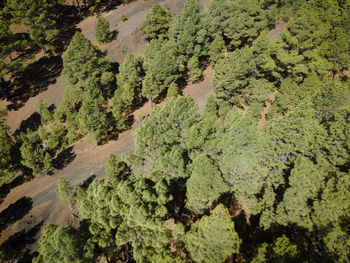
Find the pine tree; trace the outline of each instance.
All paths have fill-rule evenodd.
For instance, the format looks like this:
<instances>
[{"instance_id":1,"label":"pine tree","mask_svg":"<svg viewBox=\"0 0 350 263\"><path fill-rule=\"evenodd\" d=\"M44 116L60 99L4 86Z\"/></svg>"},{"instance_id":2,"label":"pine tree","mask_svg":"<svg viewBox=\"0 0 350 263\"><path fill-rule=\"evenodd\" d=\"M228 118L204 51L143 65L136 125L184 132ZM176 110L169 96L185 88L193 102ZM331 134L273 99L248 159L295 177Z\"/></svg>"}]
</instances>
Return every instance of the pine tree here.
<instances>
[{"instance_id":1,"label":"pine tree","mask_svg":"<svg viewBox=\"0 0 350 263\"><path fill-rule=\"evenodd\" d=\"M101 16L98 16L97 21L95 25L94 32L94 34L97 40L98 41L102 43L107 43L111 41L113 36L113 32L110 31L110 28L109 21L105 18Z\"/></svg>"},{"instance_id":2,"label":"pine tree","mask_svg":"<svg viewBox=\"0 0 350 263\"><path fill-rule=\"evenodd\" d=\"M220 35L216 35L214 39L210 44L208 54L210 57L210 61L212 64L213 65L220 59L224 58L225 43L223 37Z\"/></svg>"},{"instance_id":3,"label":"pine tree","mask_svg":"<svg viewBox=\"0 0 350 263\"><path fill-rule=\"evenodd\" d=\"M179 95L178 85L175 82L171 83L171 84L168 89L166 98L169 100L173 97L177 97L175 96Z\"/></svg>"},{"instance_id":4,"label":"pine tree","mask_svg":"<svg viewBox=\"0 0 350 263\"><path fill-rule=\"evenodd\" d=\"M104 107L105 101L100 90L98 88L93 80L88 81L88 86L86 88L82 105L79 111L78 117L80 128L87 135L89 139L98 143L107 137L108 123L106 108Z\"/></svg>"},{"instance_id":5,"label":"pine tree","mask_svg":"<svg viewBox=\"0 0 350 263\"><path fill-rule=\"evenodd\" d=\"M47 125L51 120L52 122L53 116L48 109L47 105L40 99L35 104L35 106L37 111L41 116L41 121L43 125Z\"/></svg>"},{"instance_id":6,"label":"pine tree","mask_svg":"<svg viewBox=\"0 0 350 263\"><path fill-rule=\"evenodd\" d=\"M12 182L15 178L15 172L14 168L16 163L14 156L16 147L14 143L11 138L4 129L0 129L0 187L4 185L4 184L8 184Z\"/></svg>"},{"instance_id":7,"label":"pine tree","mask_svg":"<svg viewBox=\"0 0 350 263\"><path fill-rule=\"evenodd\" d=\"M56 196L57 194L58 199L64 203L64 204L68 203L71 207L73 207L75 202L75 192L73 187L71 183L64 177L60 177L57 181Z\"/></svg>"},{"instance_id":8,"label":"pine tree","mask_svg":"<svg viewBox=\"0 0 350 263\"><path fill-rule=\"evenodd\" d=\"M196 156L192 164L192 172L190 178L187 180L186 185L187 193L186 191L187 202L186 206L192 211L198 214L202 214L208 203L214 201L223 193L227 192L229 189L227 185L224 181L218 168L210 158L203 154Z\"/></svg>"},{"instance_id":9,"label":"pine tree","mask_svg":"<svg viewBox=\"0 0 350 263\"><path fill-rule=\"evenodd\" d=\"M52 262L53 263L68 263L72 262L81 263L86 262L88 263L96 261L96 255L94 251L94 246L89 240L89 233L81 227L77 230L70 226L65 226L48 225L44 227L39 243L38 256L33 259L33 262L38 263Z\"/></svg>"},{"instance_id":10,"label":"pine tree","mask_svg":"<svg viewBox=\"0 0 350 263\"><path fill-rule=\"evenodd\" d=\"M168 8L164 8L158 4L154 4L152 7L152 11L146 17L139 29L139 30L145 34L145 38L148 40L153 40L151 39L157 38L166 37L168 32L169 26L170 21L171 22L172 18L170 14L170 12Z\"/></svg>"},{"instance_id":11,"label":"pine tree","mask_svg":"<svg viewBox=\"0 0 350 263\"><path fill-rule=\"evenodd\" d=\"M22 142L20 149L22 160L22 164L32 170L34 176L44 175L51 170L52 166L51 162L52 158L50 154L42 148L40 139L38 135L34 134L31 130L27 130L27 134L21 133L20 137Z\"/></svg>"},{"instance_id":12,"label":"pine tree","mask_svg":"<svg viewBox=\"0 0 350 263\"><path fill-rule=\"evenodd\" d=\"M59 32L55 27L56 22L56 18L53 11L56 6L57 1L51 0L47 1L41 0L27 0L23 1L15 0L8 0L5 11L9 13L13 17L12 22L16 24L21 24L30 26L29 34L30 38L40 46L45 54L47 48L54 49L54 47L52 43L59 33Z\"/></svg>"},{"instance_id":13,"label":"pine tree","mask_svg":"<svg viewBox=\"0 0 350 263\"><path fill-rule=\"evenodd\" d=\"M188 250L192 259L198 262L225 262L226 258L233 254L238 253L241 242L238 235L235 231L234 224L227 209L221 204L213 210L209 216L204 216L200 219L191 225L191 229L186 233L183 239L187 250Z\"/></svg>"},{"instance_id":14,"label":"pine tree","mask_svg":"<svg viewBox=\"0 0 350 263\"><path fill-rule=\"evenodd\" d=\"M198 80L202 77L202 72L200 68L199 67L199 62L198 57L197 57L194 56L189 59L187 67L188 67L188 72L189 80L193 82L192 83Z\"/></svg>"}]
</instances>

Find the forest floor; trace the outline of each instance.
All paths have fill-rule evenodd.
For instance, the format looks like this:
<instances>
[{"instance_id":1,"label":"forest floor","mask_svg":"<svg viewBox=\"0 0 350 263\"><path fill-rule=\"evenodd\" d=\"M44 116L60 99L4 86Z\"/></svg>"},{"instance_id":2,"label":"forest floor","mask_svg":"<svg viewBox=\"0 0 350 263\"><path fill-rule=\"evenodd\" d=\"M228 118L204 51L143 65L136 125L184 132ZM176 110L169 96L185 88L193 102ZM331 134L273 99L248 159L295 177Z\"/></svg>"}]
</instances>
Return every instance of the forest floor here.
<instances>
[{"instance_id":1,"label":"forest floor","mask_svg":"<svg viewBox=\"0 0 350 263\"><path fill-rule=\"evenodd\" d=\"M109 154L113 153L119 156L123 152L132 152L134 148L133 137L136 128L141 125L141 121L135 121L130 129L120 134L117 140L112 140L105 144L98 146L81 141L70 148L67 152L71 157L72 161L65 167L60 170L55 170L53 175L35 178L12 189L2 201L0 205L0 224L13 209L19 209L19 214L11 217L8 223L0 225L0 244L13 238L24 237L30 232L33 236L26 246L34 252L37 248L37 239L40 231L34 231L43 224L58 223L65 225L74 223L74 219L70 208L61 204L57 199L55 191L57 179L62 176L67 177L73 185L78 185L92 178L102 178L104 174L104 164ZM110 57L112 62L121 63L128 52L142 55L147 43L138 29L146 15L151 9L153 4L158 3L164 6L169 6L172 14L176 14L182 7L186 0L152 0L148 1L138 0L127 5L123 5L102 15L108 19L113 30L118 29L117 37L109 44L100 45L101 49ZM60 75L46 90L33 97L29 98L21 108L9 111L6 123L10 126L10 130L13 134L18 128L35 114L35 102L41 99L49 106L57 107L63 101L64 85ZM195 84L189 83L182 91L184 95L190 94L198 104L201 112L203 111L206 99L214 92L211 83L214 71L211 66L206 68L203 80ZM93 29L97 16L91 16L82 21L77 26L87 38L94 42ZM148 102L133 113L135 120L139 116L152 112L151 104ZM205 9L211 0L200 0L201 9ZM127 16L128 20L124 22L120 22L120 17L123 13ZM0 110L10 103L0 100ZM22 209L25 203L30 209ZM160 106L164 105L163 101Z\"/></svg>"}]
</instances>

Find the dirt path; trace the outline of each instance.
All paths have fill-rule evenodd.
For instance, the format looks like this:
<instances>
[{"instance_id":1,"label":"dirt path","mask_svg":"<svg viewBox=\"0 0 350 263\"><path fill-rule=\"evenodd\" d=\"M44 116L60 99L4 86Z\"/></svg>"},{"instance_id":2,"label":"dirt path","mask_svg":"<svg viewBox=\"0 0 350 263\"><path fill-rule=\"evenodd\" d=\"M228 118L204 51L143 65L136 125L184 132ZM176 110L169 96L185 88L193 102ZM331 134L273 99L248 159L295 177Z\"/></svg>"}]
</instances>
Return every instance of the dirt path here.
<instances>
[{"instance_id":1,"label":"dirt path","mask_svg":"<svg viewBox=\"0 0 350 263\"><path fill-rule=\"evenodd\" d=\"M267 34L270 41L271 41L276 38L285 30L287 23L285 21L281 20L279 21L278 21L273 29L269 30Z\"/></svg>"},{"instance_id":2,"label":"dirt path","mask_svg":"<svg viewBox=\"0 0 350 263\"><path fill-rule=\"evenodd\" d=\"M265 102L265 106L262 113L261 112L261 116L257 123L258 127L261 127L266 121L266 116L269 110L269 109L275 100L275 97L278 92L277 90L273 92L268 96L268 100Z\"/></svg>"}]
</instances>

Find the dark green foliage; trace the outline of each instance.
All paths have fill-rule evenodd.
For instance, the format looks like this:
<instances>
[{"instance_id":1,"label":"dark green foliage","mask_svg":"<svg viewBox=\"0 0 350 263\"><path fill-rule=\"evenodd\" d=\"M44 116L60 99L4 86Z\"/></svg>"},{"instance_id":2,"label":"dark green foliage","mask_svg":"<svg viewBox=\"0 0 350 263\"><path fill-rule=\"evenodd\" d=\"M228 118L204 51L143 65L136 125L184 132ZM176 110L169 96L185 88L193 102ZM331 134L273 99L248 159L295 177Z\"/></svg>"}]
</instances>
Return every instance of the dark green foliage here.
<instances>
[{"instance_id":1,"label":"dark green foliage","mask_svg":"<svg viewBox=\"0 0 350 263\"><path fill-rule=\"evenodd\" d=\"M179 96L169 101L162 109L155 107L150 117L145 120L143 126L138 129L135 133L135 153L141 156L150 162L151 162L153 168L164 173L164 178L183 177L188 176L185 170L186 158L184 158L185 154L185 150L181 144L182 140L181 139L185 131L198 121L199 117L197 110L197 106L189 95L185 97Z\"/></svg>"},{"instance_id":2,"label":"dark green foliage","mask_svg":"<svg viewBox=\"0 0 350 263\"><path fill-rule=\"evenodd\" d=\"M151 13L148 14L139 29L139 30L145 34L145 38L149 40L151 40L155 38L159 38L167 36L167 33L169 28L169 24L172 19L169 9L165 8L164 8L158 4L154 4Z\"/></svg>"},{"instance_id":3,"label":"dark green foliage","mask_svg":"<svg viewBox=\"0 0 350 263\"><path fill-rule=\"evenodd\" d=\"M133 56L131 53L128 53L125 58L119 69L119 73L117 75L117 88L114 94L113 101L113 108L112 110L114 115L117 120L122 123L123 116L123 112L128 109L130 109L140 96L142 79L143 75L142 58Z\"/></svg>"},{"instance_id":4,"label":"dark green foliage","mask_svg":"<svg viewBox=\"0 0 350 263\"><path fill-rule=\"evenodd\" d=\"M199 67L199 62L198 57L192 56L188 61L188 79L194 82L198 80L202 77L202 72L200 68Z\"/></svg>"},{"instance_id":5,"label":"dark green foliage","mask_svg":"<svg viewBox=\"0 0 350 263\"><path fill-rule=\"evenodd\" d=\"M95 25L94 32L94 34L96 38L96 40L102 43L107 43L111 41L113 36L113 32L110 31L110 28L109 21L105 18L101 16L99 16Z\"/></svg>"},{"instance_id":6,"label":"dark green foliage","mask_svg":"<svg viewBox=\"0 0 350 263\"><path fill-rule=\"evenodd\" d=\"M174 43L174 48L176 56L176 62L179 67L181 71L185 69L185 65L188 59L194 56L199 57L206 54L208 46L208 40L206 27L206 23L201 14L199 10L198 2L194 0L190 0L185 2L184 8L180 11L175 18L172 26L169 32L169 37L170 41Z\"/></svg>"},{"instance_id":7,"label":"dark green foliage","mask_svg":"<svg viewBox=\"0 0 350 263\"><path fill-rule=\"evenodd\" d=\"M16 24L21 24L30 26L29 33L30 38L35 42L43 49L44 53L46 53L46 48L54 49L52 42L57 36L59 32L55 27L56 22L56 18L53 11L56 6L57 2L53 0L46 1L42 0L34 0L36 1L28 0L23 1L15 0L9 0L6 4L5 12L8 12L13 17L12 22Z\"/></svg>"},{"instance_id":8,"label":"dark green foliage","mask_svg":"<svg viewBox=\"0 0 350 263\"><path fill-rule=\"evenodd\" d=\"M210 57L210 62L214 65L220 59L224 58L225 43L223 37L220 35L215 35L215 36L214 40L210 43L208 54Z\"/></svg>"},{"instance_id":9,"label":"dark green foliage","mask_svg":"<svg viewBox=\"0 0 350 263\"><path fill-rule=\"evenodd\" d=\"M202 214L208 203L216 200L221 194L228 191L229 189L227 185L224 181L218 168L211 159L206 156L207 155L201 154L203 155L197 155L192 164L192 172L190 178L187 180L186 185L187 190L186 194L187 198L187 207L194 212L198 214Z\"/></svg>"},{"instance_id":10,"label":"dark green foliage","mask_svg":"<svg viewBox=\"0 0 350 263\"><path fill-rule=\"evenodd\" d=\"M169 53L173 48L170 43L163 43L153 40L145 53L145 66L146 76L142 83L142 96L146 97L147 99L151 99L166 89L174 82L178 79L179 75L177 74L178 70L174 62L174 57ZM156 43L152 45L153 41Z\"/></svg>"},{"instance_id":11,"label":"dark green foliage","mask_svg":"<svg viewBox=\"0 0 350 263\"><path fill-rule=\"evenodd\" d=\"M191 258L197 262L224 262L230 255L238 253L241 241L235 231L234 224L227 209L220 203L211 213L210 216L204 216L196 222L192 224L191 229L185 234L184 239L186 249L189 251Z\"/></svg>"},{"instance_id":12,"label":"dark green foliage","mask_svg":"<svg viewBox=\"0 0 350 263\"><path fill-rule=\"evenodd\" d=\"M22 160L22 164L32 170L34 176L44 175L51 170L52 166L51 162L52 158L50 154L45 150L41 143L39 136L35 134L31 131L27 130L27 134L21 133L20 138L22 142L20 149Z\"/></svg>"},{"instance_id":13,"label":"dark green foliage","mask_svg":"<svg viewBox=\"0 0 350 263\"><path fill-rule=\"evenodd\" d=\"M33 260L34 263L69 263L73 262L80 263L91 262L95 262L94 247L88 243L89 234L88 234L81 228L77 230L70 226L64 227L63 226L47 225L43 229L41 238L39 242L39 250L38 248L39 255L35 258Z\"/></svg>"},{"instance_id":14,"label":"dark green foliage","mask_svg":"<svg viewBox=\"0 0 350 263\"><path fill-rule=\"evenodd\" d=\"M96 87L94 82L92 80L86 88L83 99L83 102L78 114L79 124L81 131L85 133L88 137L90 139L94 141L99 142L106 138L107 134L108 125L107 120L107 114L106 109L104 105L105 101L100 90Z\"/></svg>"},{"instance_id":15,"label":"dark green foliage","mask_svg":"<svg viewBox=\"0 0 350 263\"><path fill-rule=\"evenodd\" d=\"M255 72L255 64L253 60L253 55L251 49L247 48L244 48L231 53L230 53L223 59L219 60L215 66L215 74L213 79L213 83L215 91L217 98L227 101L231 103L237 103L240 99L238 95L242 94L243 90L249 83Z\"/></svg>"},{"instance_id":16,"label":"dark green foliage","mask_svg":"<svg viewBox=\"0 0 350 263\"><path fill-rule=\"evenodd\" d=\"M284 235L280 236L282 237L277 238L273 244L264 243L258 248L258 252L252 260L252 263L275 262L297 262L301 260L297 246L290 241L289 238Z\"/></svg>"},{"instance_id":17,"label":"dark green foliage","mask_svg":"<svg viewBox=\"0 0 350 263\"><path fill-rule=\"evenodd\" d=\"M47 105L42 100L38 100L35 104L37 112L41 115L41 121L43 125L47 125L53 118L53 116L48 109Z\"/></svg>"},{"instance_id":18,"label":"dark green foliage","mask_svg":"<svg viewBox=\"0 0 350 263\"><path fill-rule=\"evenodd\" d=\"M4 185L4 184L8 184L12 182L15 178L15 172L14 167L16 163L14 156L16 147L13 141L9 135L8 135L6 130L2 129L0 129L0 187Z\"/></svg>"},{"instance_id":19,"label":"dark green foliage","mask_svg":"<svg viewBox=\"0 0 350 263\"><path fill-rule=\"evenodd\" d=\"M221 33L230 43L232 47L238 47L244 44L251 43L267 25L267 22L263 11L260 7L258 0L251 0L247 1L239 0L212 0L209 6L207 12L209 23L209 32L212 34L216 34Z\"/></svg>"}]
</instances>

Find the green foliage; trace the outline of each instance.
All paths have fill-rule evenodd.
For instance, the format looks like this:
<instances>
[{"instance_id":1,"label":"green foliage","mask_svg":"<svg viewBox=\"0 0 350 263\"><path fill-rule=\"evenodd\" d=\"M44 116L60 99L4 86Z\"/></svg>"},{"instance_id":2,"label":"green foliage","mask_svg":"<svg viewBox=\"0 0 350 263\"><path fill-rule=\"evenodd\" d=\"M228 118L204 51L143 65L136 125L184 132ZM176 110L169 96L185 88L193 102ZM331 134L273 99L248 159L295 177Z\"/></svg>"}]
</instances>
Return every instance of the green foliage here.
<instances>
[{"instance_id":1,"label":"green foliage","mask_svg":"<svg viewBox=\"0 0 350 263\"><path fill-rule=\"evenodd\" d=\"M64 204L67 203L72 206L74 205L75 201L74 197L75 193L74 189L72 185L68 180L68 179L64 177L60 177L57 181L56 196L57 194L58 199L64 203Z\"/></svg>"},{"instance_id":2,"label":"green foliage","mask_svg":"<svg viewBox=\"0 0 350 263\"><path fill-rule=\"evenodd\" d=\"M164 178L184 177L188 176L185 171L185 165L188 160L184 159L185 151L181 144L182 143L181 139L185 131L198 121L199 117L197 110L198 108L193 99L189 96L184 97L179 96L169 101L162 109L155 107L151 115L144 122L143 126L136 130L134 139L135 143L135 153L149 161L152 165L152 168L164 173Z\"/></svg>"},{"instance_id":3,"label":"green foliage","mask_svg":"<svg viewBox=\"0 0 350 263\"><path fill-rule=\"evenodd\" d=\"M139 97L141 91L142 79L144 74L142 64L142 58L133 56L130 52L126 56L124 61L119 68L119 72L117 75L117 84L118 88L116 90L113 97L113 106L112 110L114 115L117 119L121 121L123 112L128 109L132 107Z\"/></svg>"},{"instance_id":4,"label":"green foliage","mask_svg":"<svg viewBox=\"0 0 350 263\"><path fill-rule=\"evenodd\" d=\"M222 35L227 39L228 39L232 47L238 47L252 42L267 25L267 22L263 11L260 7L258 0L251 0L247 1L239 0L214 0L210 2L207 12L209 23L209 32L213 35L218 33Z\"/></svg>"},{"instance_id":5,"label":"green foliage","mask_svg":"<svg viewBox=\"0 0 350 263\"><path fill-rule=\"evenodd\" d=\"M145 38L149 40L156 38L166 37L169 28L169 24L172 19L170 12L168 8L164 8L158 4L154 4L152 7L152 11L146 17L139 29L139 30L145 34Z\"/></svg>"},{"instance_id":6,"label":"green foliage","mask_svg":"<svg viewBox=\"0 0 350 263\"><path fill-rule=\"evenodd\" d=\"M186 183L187 193L186 191L187 202L186 206L192 211L198 214L202 214L208 203L214 201L223 193L227 192L229 189L227 185L224 181L218 168L210 158L203 154L197 155L192 164L192 172L190 177Z\"/></svg>"},{"instance_id":7,"label":"green foliage","mask_svg":"<svg viewBox=\"0 0 350 263\"><path fill-rule=\"evenodd\" d=\"M179 89L178 85L174 82L172 83L171 83L168 89L166 98L169 100L173 97L175 97L179 95Z\"/></svg>"},{"instance_id":8,"label":"green foliage","mask_svg":"<svg viewBox=\"0 0 350 263\"><path fill-rule=\"evenodd\" d=\"M48 109L47 105L40 99L35 104L35 106L37 111L41 116L41 121L43 125L47 125L51 120L52 122L53 116Z\"/></svg>"},{"instance_id":9,"label":"green foliage","mask_svg":"<svg viewBox=\"0 0 350 263\"><path fill-rule=\"evenodd\" d=\"M50 154L46 151L45 151L41 145L41 142L39 136L35 134L30 130L28 129L26 134L21 133L20 138L22 142L20 149L22 159L21 163L32 170L34 176L44 175L51 170L52 166L51 162L52 158Z\"/></svg>"},{"instance_id":10,"label":"green foliage","mask_svg":"<svg viewBox=\"0 0 350 263\"><path fill-rule=\"evenodd\" d=\"M210 216L204 216L196 222L192 224L191 229L185 234L184 239L186 249L189 251L191 258L197 262L223 262L231 255L239 252L241 241L235 231L234 224L227 209L220 203L211 213Z\"/></svg>"},{"instance_id":11,"label":"green foliage","mask_svg":"<svg viewBox=\"0 0 350 263\"><path fill-rule=\"evenodd\" d=\"M252 259L252 263L275 262L298 262L300 259L300 255L297 246L290 241L289 238L283 235L275 240L273 244L263 243L260 247L259 245L258 251L254 258Z\"/></svg>"},{"instance_id":12,"label":"green foliage","mask_svg":"<svg viewBox=\"0 0 350 263\"><path fill-rule=\"evenodd\" d=\"M90 140L98 142L98 143L105 139L107 135L108 124L107 119L107 114L106 109L104 105L105 101L100 90L95 85L91 80L86 88L82 105L79 111L79 115L78 116L80 129L86 134Z\"/></svg>"},{"instance_id":13,"label":"green foliage","mask_svg":"<svg viewBox=\"0 0 350 263\"><path fill-rule=\"evenodd\" d=\"M202 77L202 72L200 68L199 67L199 62L198 57L192 56L188 61L188 77L190 81L194 82L198 80Z\"/></svg>"},{"instance_id":14,"label":"green foliage","mask_svg":"<svg viewBox=\"0 0 350 263\"><path fill-rule=\"evenodd\" d=\"M220 59L224 58L225 42L222 36L220 35L215 35L215 36L214 40L210 43L210 45L208 53L210 61L213 65Z\"/></svg>"},{"instance_id":15,"label":"green foliage","mask_svg":"<svg viewBox=\"0 0 350 263\"><path fill-rule=\"evenodd\" d=\"M349 251L350 247L350 238L349 233L346 232L342 230L342 228L338 225L337 225L326 235L325 239L325 243L327 248L331 254L334 261L335 262L346 262L348 259L348 255L347 251Z\"/></svg>"},{"instance_id":16,"label":"green foliage","mask_svg":"<svg viewBox=\"0 0 350 263\"><path fill-rule=\"evenodd\" d=\"M125 14L123 14L121 15L121 19L124 23L127 19L127 18Z\"/></svg>"},{"instance_id":17,"label":"green foliage","mask_svg":"<svg viewBox=\"0 0 350 263\"><path fill-rule=\"evenodd\" d=\"M194 0L190 0L185 2L184 8L177 14L175 18L172 26L169 31L169 37L170 41L174 43L174 46L176 63L179 67L181 71L185 69L185 65L188 59L194 56L199 57L207 53L209 39L208 39L206 27L206 22L203 18L199 10L198 2Z\"/></svg>"},{"instance_id":18,"label":"green foliage","mask_svg":"<svg viewBox=\"0 0 350 263\"><path fill-rule=\"evenodd\" d=\"M107 43L111 41L113 36L113 32L110 31L110 28L109 21L105 18L101 16L98 16L96 24L95 23L94 33L96 40L102 43Z\"/></svg>"},{"instance_id":19,"label":"green foliage","mask_svg":"<svg viewBox=\"0 0 350 263\"><path fill-rule=\"evenodd\" d=\"M6 130L0 129L0 187L6 184L8 184L12 182L15 178L15 172L14 168L16 163L14 156L16 147L13 141L9 135L7 134Z\"/></svg>"},{"instance_id":20,"label":"green foliage","mask_svg":"<svg viewBox=\"0 0 350 263\"><path fill-rule=\"evenodd\" d=\"M69 226L64 227L62 226L48 225L44 227L39 243L39 250L38 248L39 255L33 259L33 262L38 263L46 263L50 262L55 263L69 263L74 262L78 263L89 262L95 262L95 257L93 251L94 247L88 244L89 235L83 230L81 228L77 230Z\"/></svg>"},{"instance_id":21,"label":"green foliage","mask_svg":"<svg viewBox=\"0 0 350 263\"><path fill-rule=\"evenodd\" d=\"M215 74L213 80L213 85L215 89L216 97L223 100L227 101L230 103L236 103L240 100L239 95L242 94L243 90L249 83L255 72L255 64L253 59L253 55L251 49L247 48L243 48L228 54L225 58L218 61L215 66Z\"/></svg>"},{"instance_id":22,"label":"green foliage","mask_svg":"<svg viewBox=\"0 0 350 263\"><path fill-rule=\"evenodd\" d=\"M15 0L7 1L5 11L12 15L12 22L16 24L21 24L30 26L29 33L30 38L35 42L43 49L44 53L46 53L46 48L55 49L52 43L59 33L59 32L55 27L56 22L56 18L53 11L56 6L57 2L53 0L48 1L40 0L35 1L29 0L23 1Z\"/></svg>"},{"instance_id":23,"label":"green foliage","mask_svg":"<svg viewBox=\"0 0 350 263\"><path fill-rule=\"evenodd\" d=\"M146 97L147 99L151 99L166 89L174 82L179 78L178 70L174 62L173 56L168 52L171 52L173 48L170 43L165 42L161 45L159 41L155 40L152 40L150 45L147 49L145 55L145 66L146 76L142 83L142 96ZM153 41L156 43L152 44Z\"/></svg>"}]
</instances>

